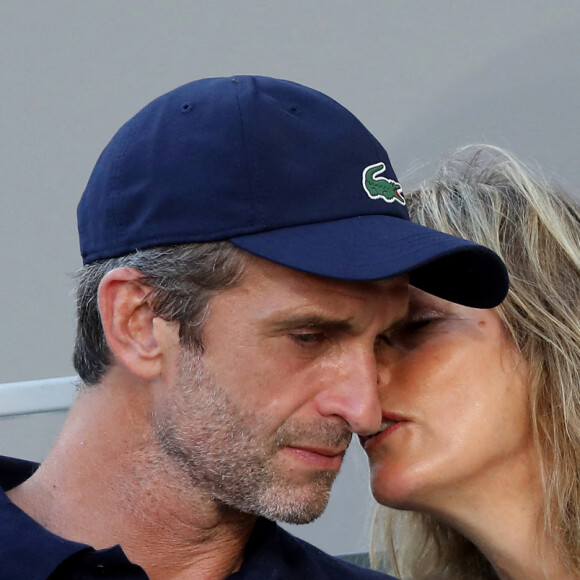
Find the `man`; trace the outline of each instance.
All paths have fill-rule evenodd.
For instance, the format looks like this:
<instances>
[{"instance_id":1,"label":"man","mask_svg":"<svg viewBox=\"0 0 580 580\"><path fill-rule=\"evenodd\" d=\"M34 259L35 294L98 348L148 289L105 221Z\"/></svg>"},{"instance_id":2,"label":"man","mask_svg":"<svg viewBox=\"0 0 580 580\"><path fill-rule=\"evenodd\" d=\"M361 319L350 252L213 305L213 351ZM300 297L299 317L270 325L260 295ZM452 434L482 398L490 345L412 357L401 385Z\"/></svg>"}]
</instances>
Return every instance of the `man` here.
<instances>
[{"instance_id":1,"label":"man","mask_svg":"<svg viewBox=\"0 0 580 580\"><path fill-rule=\"evenodd\" d=\"M281 530L272 520L306 524L322 513L352 434L369 435L382 428L376 384L389 381L388 357L406 313L408 281L435 294L473 306L490 307L500 302L508 288L503 263L488 249L409 223L403 195L384 149L353 115L322 93L288 81L244 76L195 81L156 99L120 129L99 158L77 210L84 267L79 276L77 337L74 360L82 385L60 437L41 466L5 459L2 484L7 493L0 504L2 578L220 579L225 578L377 578L382 576L335 559Z\"/></svg>"}]
</instances>

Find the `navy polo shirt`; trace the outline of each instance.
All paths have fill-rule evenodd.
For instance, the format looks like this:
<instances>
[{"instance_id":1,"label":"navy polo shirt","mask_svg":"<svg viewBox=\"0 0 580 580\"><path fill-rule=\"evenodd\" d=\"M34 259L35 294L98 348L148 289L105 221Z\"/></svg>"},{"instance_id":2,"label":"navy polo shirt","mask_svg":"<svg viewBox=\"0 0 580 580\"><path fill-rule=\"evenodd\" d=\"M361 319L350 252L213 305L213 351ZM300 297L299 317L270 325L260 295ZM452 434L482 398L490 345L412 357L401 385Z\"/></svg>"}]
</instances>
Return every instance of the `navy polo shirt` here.
<instances>
[{"instance_id":1,"label":"navy polo shirt","mask_svg":"<svg viewBox=\"0 0 580 580\"><path fill-rule=\"evenodd\" d=\"M116 546L103 550L96 550L84 544L68 541L46 530L11 502L4 492L26 480L38 468L37 464L22 460L0 457L0 523L0 580L101 580L107 578L111 580L148 580L145 572L126 558L120 546ZM247 546L241 569L230 576L230 580L316 580L378 580L392 577L373 571L358 567L328 555L311 545L293 536L271 521L259 517Z\"/></svg>"}]
</instances>

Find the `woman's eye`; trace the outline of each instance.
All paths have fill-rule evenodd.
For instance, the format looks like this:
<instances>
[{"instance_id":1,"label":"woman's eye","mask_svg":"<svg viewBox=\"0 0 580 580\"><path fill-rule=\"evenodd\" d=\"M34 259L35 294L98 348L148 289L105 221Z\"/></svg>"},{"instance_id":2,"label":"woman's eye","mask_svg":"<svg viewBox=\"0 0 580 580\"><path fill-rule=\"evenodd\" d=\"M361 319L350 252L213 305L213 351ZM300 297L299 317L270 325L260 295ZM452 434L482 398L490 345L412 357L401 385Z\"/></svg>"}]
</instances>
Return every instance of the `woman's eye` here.
<instances>
[{"instance_id":1,"label":"woman's eye","mask_svg":"<svg viewBox=\"0 0 580 580\"><path fill-rule=\"evenodd\" d=\"M415 346L429 336L429 328L441 318L427 315L423 317L410 318L403 322L393 333L391 339L394 344L406 348Z\"/></svg>"},{"instance_id":2,"label":"woman's eye","mask_svg":"<svg viewBox=\"0 0 580 580\"><path fill-rule=\"evenodd\" d=\"M410 333L419 331L427 326L435 320L434 318L419 318L417 319L411 319L405 322L405 323L402 327L402 331Z\"/></svg>"}]
</instances>

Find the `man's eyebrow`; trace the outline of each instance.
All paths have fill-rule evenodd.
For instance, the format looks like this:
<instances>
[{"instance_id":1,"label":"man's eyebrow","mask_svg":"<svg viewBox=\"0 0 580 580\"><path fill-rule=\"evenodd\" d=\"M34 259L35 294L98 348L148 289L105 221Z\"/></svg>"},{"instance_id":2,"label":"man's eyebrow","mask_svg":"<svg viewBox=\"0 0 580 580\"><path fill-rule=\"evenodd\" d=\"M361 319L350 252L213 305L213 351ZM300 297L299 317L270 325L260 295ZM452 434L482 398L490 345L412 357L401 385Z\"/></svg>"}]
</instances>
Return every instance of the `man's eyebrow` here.
<instances>
[{"instance_id":1,"label":"man's eyebrow","mask_svg":"<svg viewBox=\"0 0 580 580\"><path fill-rule=\"evenodd\" d=\"M292 330L311 328L324 331L332 332L343 332L350 333L354 332L354 326L349 320L328 318L320 316L306 315L308 316L292 316L272 323L271 328L274 332Z\"/></svg>"}]
</instances>

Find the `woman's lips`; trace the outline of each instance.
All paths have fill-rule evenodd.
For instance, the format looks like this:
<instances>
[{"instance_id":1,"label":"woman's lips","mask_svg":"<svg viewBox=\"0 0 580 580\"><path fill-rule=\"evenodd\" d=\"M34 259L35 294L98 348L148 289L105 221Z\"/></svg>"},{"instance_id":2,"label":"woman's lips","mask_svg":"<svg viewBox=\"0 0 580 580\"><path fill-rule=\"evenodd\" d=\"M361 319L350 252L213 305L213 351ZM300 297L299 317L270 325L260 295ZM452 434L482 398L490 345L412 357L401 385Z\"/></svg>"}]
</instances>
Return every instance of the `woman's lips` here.
<instances>
[{"instance_id":1,"label":"woman's lips","mask_svg":"<svg viewBox=\"0 0 580 580\"><path fill-rule=\"evenodd\" d=\"M397 423L399 421L391 420L384 420L381 424L379 431L376 433L378 434L384 431L392 425Z\"/></svg>"},{"instance_id":2,"label":"woman's lips","mask_svg":"<svg viewBox=\"0 0 580 580\"><path fill-rule=\"evenodd\" d=\"M390 415L384 415L379 431L373 435L369 436L359 436L359 439L363 448L367 451L378 445L406 423L408 423L408 420L398 415L388 414Z\"/></svg>"}]
</instances>

